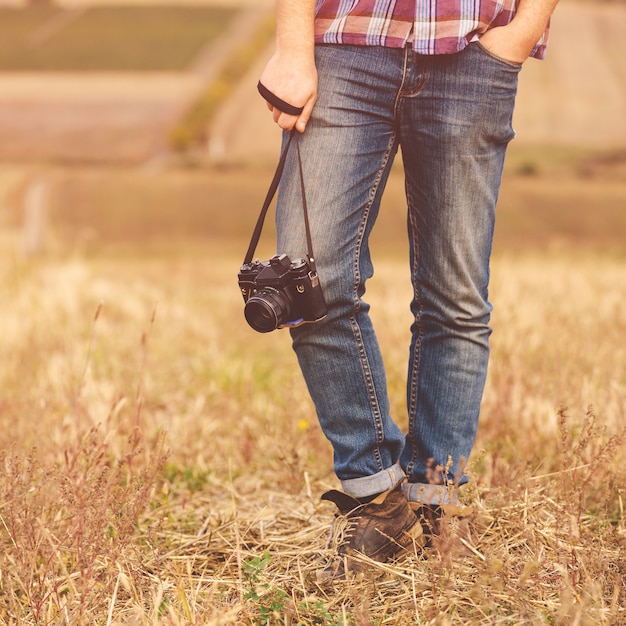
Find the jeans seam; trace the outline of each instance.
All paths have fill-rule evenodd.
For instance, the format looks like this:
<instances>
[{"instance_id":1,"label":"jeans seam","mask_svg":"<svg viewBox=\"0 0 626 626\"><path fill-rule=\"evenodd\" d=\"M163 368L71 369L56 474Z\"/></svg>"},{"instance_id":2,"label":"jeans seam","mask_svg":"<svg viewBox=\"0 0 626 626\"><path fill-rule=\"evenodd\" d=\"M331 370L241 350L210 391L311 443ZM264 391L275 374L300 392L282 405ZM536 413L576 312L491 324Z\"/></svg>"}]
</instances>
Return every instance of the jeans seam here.
<instances>
[{"instance_id":1,"label":"jeans seam","mask_svg":"<svg viewBox=\"0 0 626 626\"><path fill-rule=\"evenodd\" d=\"M372 410L376 435L376 441L379 445L384 439L380 407L374 385L370 367L365 350L363 338L356 318L353 314L350 319L350 322L355 340L357 345L362 371L366 381L366 385L370 407ZM380 470L384 469L381 455L377 445L373 452L377 466Z\"/></svg>"},{"instance_id":2,"label":"jeans seam","mask_svg":"<svg viewBox=\"0 0 626 626\"><path fill-rule=\"evenodd\" d=\"M394 119L397 119L398 112L400 101L403 95L403 90L407 77L409 47L407 45L404 50L404 56L401 81L399 87L397 91L395 100L394 105Z\"/></svg>"},{"instance_id":3,"label":"jeans seam","mask_svg":"<svg viewBox=\"0 0 626 626\"><path fill-rule=\"evenodd\" d=\"M524 64L516 61L509 60L496 54L490 50L483 44L478 40L472 43L477 44L477 48L481 53L495 61L505 66L510 69L511 68L518 71L522 68L523 65Z\"/></svg>"},{"instance_id":4,"label":"jeans seam","mask_svg":"<svg viewBox=\"0 0 626 626\"><path fill-rule=\"evenodd\" d=\"M353 294L354 313L350 318L350 323L358 350L363 374L366 382L370 406L372 410L377 440L377 444L383 443L385 438L381 411L362 335L356 316L360 309L358 291L361 280L360 264L363 241L372 206L376 197L377 192L396 140L394 133L383 157L379 170L371 188L369 197L359 226L355 248ZM373 452L377 466L381 471L385 469L378 444Z\"/></svg>"},{"instance_id":5,"label":"jeans seam","mask_svg":"<svg viewBox=\"0 0 626 626\"><path fill-rule=\"evenodd\" d=\"M423 313L423 303L420 296L418 276L419 262L419 230L415 222L415 218L411 210L412 202L410 189L408 187L406 191L408 211L408 216L413 253L412 279L414 296L418 309L415 317L418 333L414 344L409 382L410 388L408 406L409 423L408 430L408 437L409 441L415 441L414 430L414 416L416 412L419 366L423 329L420 321ZM410 459L405 469L407 476L411 476L418 454L416 448L412 446Z\"/></svg>"},{"instance_id":6,"label":"jeans seam","mask_svg":"<svg viewBox=\"0 0 626 626\"><path fill-rule=\"evenodd\" d=\"M415 301L418 306L415 322L418 326L418 334L413 347L413 355L409 377L408 415L409 415L408 435L407 439L415 442L414 429L414 416L416 411L418 382L417 384L421 345L423 334L423 330L419 321L423 311L423 304L420 298L417 276L419 263L419 231L416 225L414 216L410 208L413 204L410 190L407 186L406 192L411 241L413 246L414 256L412 271L414 295ZM405 51L402 83L398 91L395 107L396 115L402 98L413 96L421 91L427 79L427 71L423 71L415 87L410 91L403 92L407 75L410 50L408 46ZM410 459L405 469L407 476L411 476L412 471L417 461L418 454L416 448L412 446Z\"/></svg>"},{"instance_id":7,"label":"jeans seam","mask_svg":"<svg viewBox=\"0 0 626 626\"><path fill-rule=\"evenodd\" d=\"M404 90L407 79L408 66L410 62L409 55L413 53L410 47L406 47L405 50L404 62L401 83L398 89L394 106L394 116L396 119L402 98L410 98L420 93L429 77L429 66L422 63L423 67L421 68L418 80L414 87L409 90Z\"/></svg>"}]
</instances>

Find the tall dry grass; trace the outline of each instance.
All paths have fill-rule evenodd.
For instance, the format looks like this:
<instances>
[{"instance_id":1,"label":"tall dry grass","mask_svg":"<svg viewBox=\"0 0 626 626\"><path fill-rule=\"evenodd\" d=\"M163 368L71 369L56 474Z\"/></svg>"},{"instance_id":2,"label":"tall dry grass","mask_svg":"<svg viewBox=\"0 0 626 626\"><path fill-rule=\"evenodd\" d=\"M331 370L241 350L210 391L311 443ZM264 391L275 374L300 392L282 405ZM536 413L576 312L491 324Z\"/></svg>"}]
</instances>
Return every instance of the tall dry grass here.
<instances>
[{"instance_id":1,"label":"tall dry grass","mask_svg":"<svg viewBox=\"0 0 626 626\"><path fill-rule=\"evenodd\" d=\"M3 333L0 342L0 491L0 622L8 624L581 624L625 624L626 520L624 516L626 379L626 275L623 257L560 250L498 254L493 265L493 353L479 436L463 498L476 509L472 555L452 562L439 552L411 554L376 570L381 575L330 590L317 587L314 574L330 555L325 545L333 508L318 498L334 482L329 446L321 435L285 333L259 336L245 326L235 279L240 257L210 248L202 256L47 257L26 262L4 245L0 287ZM388 369L394 416L403 424L408 296L404 264L381 257L369 293Z\"/></svg>"}]
</instances>

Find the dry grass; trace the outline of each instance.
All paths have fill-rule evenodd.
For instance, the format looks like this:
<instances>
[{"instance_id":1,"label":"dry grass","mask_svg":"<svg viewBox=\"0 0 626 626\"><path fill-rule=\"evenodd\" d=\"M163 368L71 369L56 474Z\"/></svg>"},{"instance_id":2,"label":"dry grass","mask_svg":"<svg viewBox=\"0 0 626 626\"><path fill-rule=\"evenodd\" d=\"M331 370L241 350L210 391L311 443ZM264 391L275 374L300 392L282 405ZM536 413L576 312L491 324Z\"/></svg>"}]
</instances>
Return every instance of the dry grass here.
<instances>
[{"instance_id":1,"label":"dry grass","mask_svg":"<svg viewBox=\"0 0 626 626\"><path fill-rule=\"evenodd\" d=\"M319 501L320 493L335 485L329 446L320 432L286 334L258 335L245 325L235 278L248 230L268 179L265 172L250 172L242 188L238 171L168 173L158 177L112 171L50 172L52 225L47 255L26 260L16 251L18 214L4 212L0 270L3 334L0 344L0 624L380 624L626 624L626 519L624 515L626 392L626 287L622 182L606 173L573 182L566 170L543 176L544 164L531 176L513 163L504 187L492 281L494 347L480 429L464 499L476 508L472 553L462 560L436 550L408 555L387 566L373 566L377 576L328 590L315 585L315 573L331 556L326 544L333 506ZM409 293L405 263L390 251L404 235L399 183L394 179L377 235L378 263L369 294L387 365L393 415L403 424ZM19 187L3 203L19 207Z\"/></svg>"},{"instance_id":2,"label":"dry grass","mask_svg":"<svg viewBox=\"0 0 626 626\"><path fill-rule=\"evenodd\" d=\"M133 172L52 172L52 218L58 238L43 258L25 260L15 251L15 216L0 215L0 296L3 330L0 349L0 624L239 624L380 624L513 624L626 624L626 518L624 514L626 394L626 295L623 153L611 155L614 174L598 176L597 159L586 166L587 180L572 183L569 171L555 179L532 148L505 183L492 286L495 307L493 353L479 436L463 498L476 509L472 554L458 561L445 552L414 553L372 571L377 575L329 590L316 586L314 574L330 557L325 545L333 507L318 500L321 492L336 485L331 466L331 452L318 427L285 332L261 337L245 327L235 277L241 257L227 248L257 209L254 193L266 189L267 172L252 172L241 186L240 172L167 173L153 178ZM387 256L379 261L370 294L388 368L393 415L403 423L408 298L405 265ZM381 248L396 248L399 230L379 230ZM150 255L131 251L144 237L151 240ZM181 255L180 244L192 233L191 253ZM555 155L541 152L551 168Z\"/></svg>"},{"instance_id":3,"label":"dry grass","mask_svg":"<svg viewBox=\"0 0 626 626\"><path fill-rule=\"evenodd\" d=\"M0 621L9 624L458 624L624 624L624 564L626 533L622 490L626 479L623 433L626 403L625 309L626 275L623 259L563 252L501 255L494 262L493 297L496 303L494 352L480 435L465 499L476 507L474 553L452 564L443 553L414 554L376 570L379 576L331 590L316 587L314 573L329 557L324 547L332 509L318 500L321 492L334 484L329 449L317 426L285 334L259 336L244 325L234 277L240 258L209 253L206 258L49 258L26 262L4 250L2 268L3 334L0 363L2 436L0 535ZM406 324L404 272L395 261L381 259L371 293L388 364L395 414L402 420Z\"/></svg>"}]
</instances>

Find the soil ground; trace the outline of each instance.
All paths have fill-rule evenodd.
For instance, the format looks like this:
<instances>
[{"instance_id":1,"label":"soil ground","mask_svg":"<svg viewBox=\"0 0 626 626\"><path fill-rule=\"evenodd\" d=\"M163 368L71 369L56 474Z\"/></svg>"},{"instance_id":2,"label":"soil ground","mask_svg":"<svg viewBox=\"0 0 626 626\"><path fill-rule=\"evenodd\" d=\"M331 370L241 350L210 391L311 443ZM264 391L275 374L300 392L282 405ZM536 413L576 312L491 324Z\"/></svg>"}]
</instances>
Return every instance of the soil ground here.
<instances>
[{"instance_id":1,"label":"soil ground","mask_svg":"<svg viewBox=\"0 0 626 626\"><path fill-rule=\"evenodd\" d=\"M195 4L225 4L241 6L242 11L227 33L204 49L186 72L154 72L140 73L124 72L64 73L44 72L0 72L0 160L12 162L55 161L78 163L144 163L162 152L166 145L168 132L179 117L218 72L225 58L253 33L258 23L271 10L267 0L252 2L248 0L195 0Z\"/></svg>"},{"instance_id":2,"label":"soil ground","mask_svg":"<svg viewBox=\"0 0 626 626\"><path fill-rule=\"evenodd\" d=\"M146 163L162 153L168 129L217 70L222 60L272 8L272 3L265 0L244 5L244 11L230 33L205 51L197 63L186 72L157 74L94 74L89 76L68 74L0 73L0 160L7 162L46 161ZM626 23L626 4L582 2L563 0L554 16L548 61L529 61L522 72L516 117L517 143L614 149L626 147L626 39L622 36ZM259 53L258 63L225 105L211 127L212 144L207 148L215 158L236 163L265 162L275 160L277 131L255 91L256 79L270 51Z\"/></svg>"}]
</instances>

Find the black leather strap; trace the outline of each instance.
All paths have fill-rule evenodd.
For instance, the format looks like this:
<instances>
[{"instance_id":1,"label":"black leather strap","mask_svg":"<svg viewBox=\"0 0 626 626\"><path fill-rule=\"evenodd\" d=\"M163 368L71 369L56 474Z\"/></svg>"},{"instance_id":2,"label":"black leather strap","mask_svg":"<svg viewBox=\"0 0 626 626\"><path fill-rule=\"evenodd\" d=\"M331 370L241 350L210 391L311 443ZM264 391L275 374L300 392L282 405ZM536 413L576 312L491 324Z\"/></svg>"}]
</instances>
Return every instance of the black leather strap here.
<instances>
[{"instance_id":1,"label":"black leather strap","mask_svg":"<svg viewBox=\"0 0 626 626\"><path fill-rule=\"evenodd\" d=\"M251 263L255 251L261 235L266 215L277 189L283 172L289 148L297 133L294 128L290 133L286 144L282 152L273 178L271 182L258 219L245 257L243 263L247 264ZM316 270L308 217L308 212L304 182L302 164L298 139L296 137L296 142L303 209L306 236L308 251L308 261L311 269L315 274Z\"/></svg>"},{"instance_id":2,"label":"black leather strap","mask_svg":"<svg viewBox=\"0 0 626 626\"><path fill-rule=\"evenodd\" d=\"M308 208L306 200L302 162L300 152L299 140L296 138L296 145L300 178L301 190L301 195L303 207L304 221L307 244L308 263L313 274L316 274L316 265L313 253L312 240L310 230L308 215Z\"/></svg>"},{"instance_id":3,"label":"black leather strap","mask_svg":"<svg viewBox=\"0 0 626 626\"><path fill-rule=\"evenodd\" d=\"M305 107L297 107L288 103L277 96L267 88L259 81L257 85L257 88L262 97L274 107L287 114L297 116L301 114L304 108Z\"/></svg>"}]
</instances>

